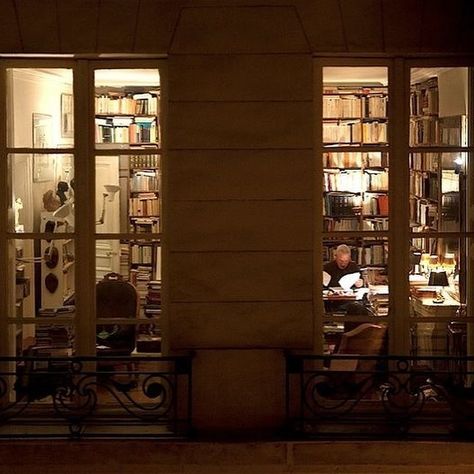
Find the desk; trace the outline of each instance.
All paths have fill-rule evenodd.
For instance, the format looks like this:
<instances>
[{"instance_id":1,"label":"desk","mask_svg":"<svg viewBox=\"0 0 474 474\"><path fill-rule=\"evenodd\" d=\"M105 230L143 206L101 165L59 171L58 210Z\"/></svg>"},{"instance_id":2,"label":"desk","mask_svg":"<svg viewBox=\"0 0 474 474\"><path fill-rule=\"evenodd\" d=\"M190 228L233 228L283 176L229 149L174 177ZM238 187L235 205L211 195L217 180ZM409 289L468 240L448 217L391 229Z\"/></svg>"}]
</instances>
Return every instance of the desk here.
<instances>
[{"instance_id":1,"label":"desk","mask_svg":"<svg viewBox=\"0 0 474 474\"><path fill-rule=\"evenodd\" d=\"M412 329L412 350L415 356L441 356L448 355L448 330L449 318L454 318L460 305L459 302L452 297L445 291L443 293L445 300L441 303L433 303L433 296L421 296L414 291L411 297L412 308L414 313L418 318L416 323ZM423 322L423 317L430 318L441 318L440 322L431 321L427 322ZM442 366L437 368L445 369L447 367Z\"/></svg>"},{"instance_id":2,"label":"desk","mask_svg":"<svg viewBox=\"0 0 474 474\"><path fill-rule=\"evenodd\" d=\"M445 299L442 303L433 303L433 297L429 297L419 296L415 294L412 295L412 307L415 314L420 317L447 317L454 318L459 307L460 307L460 303L444 291L443 295Z\"/></svg>"}]
</instances>

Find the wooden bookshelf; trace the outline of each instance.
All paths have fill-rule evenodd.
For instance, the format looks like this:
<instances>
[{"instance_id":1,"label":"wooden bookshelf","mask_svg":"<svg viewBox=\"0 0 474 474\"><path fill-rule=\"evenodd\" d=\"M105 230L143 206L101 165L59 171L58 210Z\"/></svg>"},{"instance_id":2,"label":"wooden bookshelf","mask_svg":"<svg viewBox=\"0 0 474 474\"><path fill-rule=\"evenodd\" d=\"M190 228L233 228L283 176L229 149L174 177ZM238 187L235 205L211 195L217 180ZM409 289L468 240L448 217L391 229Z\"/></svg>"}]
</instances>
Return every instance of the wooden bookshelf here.
<instances>
[{"instance_id":1,"label":"wooden bookshelf","mask_svg":"<svg viewBox=\"0 0 474 474\"><path fill-rule=\"evenodd\" d=\"M427 80L412 85L410 99L410 143L411 147L424 146L431 146L439 148L446 148L446 152L435 151L418 153L414 152L410 154L410 224L413 231L441 231L458 230L460 209L459 170L455 165L456 154L449 153L449 146L464 146L467 138L466 129L466 116L439 117L439 90L437 77L432 77Z\"/></svg>"},{"instance_id":2,"label":"wooden bookshelf","mask_svg":"<svg viewBox=\"0 0 474 474\"><path fill-rule=\"evenodd\" d=\"M102 88L96 90L95 107L96 144L128 144L132 145L153 144L159 146L160 140L159 113L160 107L160 100L159 91L152 91L147 88L128 90L126 88L109 90Z\"/></svg>"},{"instance_id":3,"label":"wooden bookshelf","mask_svg":"<svg viewBox=\"0 0 474 474\"><path fill-rule=\"evenodd\" d=\"M387 145L387 118L388 96L386 87L350 87L342 86L325 86L323 92L323 142L325 146L346 145L352 146L381 145Z\"/></svg>"},{"instance_id":4,"label":"wooden bookshelf","mask_svg":"<svg viewBox=\"0 0 474 474\"><path fill-rule=\"evenodd\" d=\"M324 231L354 230L387 230L388 226L388 157L386 153L378 152L369 153L349 152L336 153L328 152L323 154L324 182L323 204L324 216Z\"/></svg>"}]
</instances>

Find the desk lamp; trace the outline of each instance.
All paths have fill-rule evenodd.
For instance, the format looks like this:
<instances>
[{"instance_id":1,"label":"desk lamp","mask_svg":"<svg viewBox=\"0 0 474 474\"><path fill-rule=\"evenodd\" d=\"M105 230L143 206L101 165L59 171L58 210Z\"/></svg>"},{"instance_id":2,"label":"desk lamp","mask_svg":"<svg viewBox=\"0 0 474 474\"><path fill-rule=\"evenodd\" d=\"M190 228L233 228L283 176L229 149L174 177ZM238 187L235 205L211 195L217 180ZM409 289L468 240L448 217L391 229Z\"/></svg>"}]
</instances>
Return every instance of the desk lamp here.
<instances>
[{"instance_id":1,"label":"desk lamp","mask_svg":"<svg viewBox=\"0 0 474 474\"><path fill-rule=\"evenodd\" d=\"M419 263L422 273L427 274L429 270L430 253L422 253L420 257L420 261Z\"/></svg>"},{"instance_id":2,"label":"desk lamp","mask_svg":"<svg viewBox=\"0 0 474 474\"><path fill-rule=\"evenodd\" d=\"M420 267L421 257L422 255L420 251L412 251L410 254L410 264L413 270L413 274L419 275L420 273Z\"/></svg>"},{"instance_id":3,"label":"desk lamp","mask_svg":"<svg viewBox=\"0 0 474 474\"><path fill-rule=\"evenodd\" d=\"M101 212L100 217L96 222L96 225L100 225L104 224L105 220L106 206L106 200L107 198L108 202L113 202L116 194L120 189L120 186L116 185L106 184L105 186L104 184L105 191L107 191L102 194L102 208Z\"/></svg>"},{"instance_id":4,"label":"desk lamp","mask_svg":"<svg viewBox=\"0 0 474 474\"><path fill-rule=\"evenodd\" d=\"M454 253L446 253L444 257L442 266L448 275L452 275L454 272L456 264L455 260L455 256Z\"/></svg>"},{"instance_id":5,"label":"desk lamp","mask_svg":"<svg viewBox=\"0 0 474 474\"><path fill-rule=\"evenodd\" d=\"M431 271L429 278L429 283L428 281L429 286L433 286L437 287L436 292L436 296L433 300L433 303L443 303L445 299L442 293L442 288L449 285L447 274L443 269L438 271Z\"/></svg>"}]
</instances>

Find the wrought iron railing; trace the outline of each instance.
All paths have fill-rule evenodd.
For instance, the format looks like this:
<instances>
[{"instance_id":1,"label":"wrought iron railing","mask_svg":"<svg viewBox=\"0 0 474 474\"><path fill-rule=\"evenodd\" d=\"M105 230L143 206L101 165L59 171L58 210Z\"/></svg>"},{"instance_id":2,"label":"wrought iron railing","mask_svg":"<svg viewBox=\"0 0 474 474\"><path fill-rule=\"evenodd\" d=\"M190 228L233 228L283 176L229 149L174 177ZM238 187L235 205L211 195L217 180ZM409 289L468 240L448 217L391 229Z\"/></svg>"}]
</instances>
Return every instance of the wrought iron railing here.
<instances>
[{"instance_id":1,"label":"wrought iron railing","mask_svg":"<svg viewBox=\"0 0 474 474\"><path fill-rule=\"evenodd\" d=\"M337 355L327 356L297 355L286 355L286 404L288 428L293 436L329 438L359 437L378 438L420 437L425 438L450 437L474 438L474 357L416 357Z\"/></svg>"},{"instance_id":2,"label":"wrought iron railing","mask_svg":"<svg viewBox=\"0 0 474 474\"><path fill-rule=\"evenodd\" d=\"M0 437L135 437L186 437L191 431L191 357L187 356L172 357L106 357L94 358L6 357L0 358Z\"/></svg>"}]
</instances>

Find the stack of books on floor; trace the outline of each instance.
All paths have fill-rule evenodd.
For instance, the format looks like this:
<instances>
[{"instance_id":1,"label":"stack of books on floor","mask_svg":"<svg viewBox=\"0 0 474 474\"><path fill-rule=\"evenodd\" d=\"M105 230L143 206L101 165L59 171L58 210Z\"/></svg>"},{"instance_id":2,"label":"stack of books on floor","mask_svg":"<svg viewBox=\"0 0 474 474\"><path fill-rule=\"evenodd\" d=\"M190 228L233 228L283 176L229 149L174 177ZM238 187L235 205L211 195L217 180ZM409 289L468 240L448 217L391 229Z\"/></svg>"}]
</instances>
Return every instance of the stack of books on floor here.
<instances>
[{"instance_id":1,"label":"stack of books on floor","mask_svg":"<svg viewBox=\"0 0 474 474\"><path fill-rule=\"evenodd\" d=\"M35 356L40 357L69 357L73 355L73 350L74 334L71 320L71 324L63 323L38 323L36 329L35 340L35 344L32 349ZM38 311L38 317L39 321L43 317L56 317L73 316L75 312L75 306L60 306L62 307L42 308ZM59 368L68 363L55 361L53 365L50 361L45 360L36 362L35 369L44 369L51 368L54 364L54 368Z\"/></svg>"}]
</instances>

